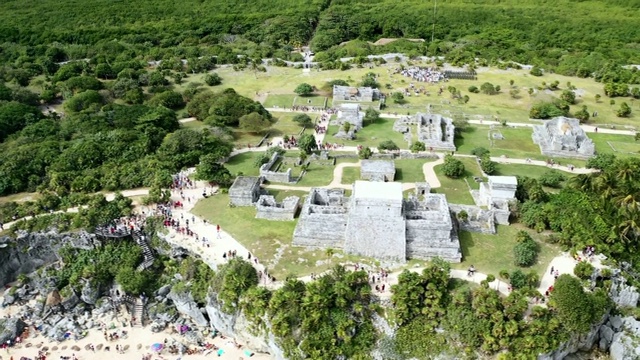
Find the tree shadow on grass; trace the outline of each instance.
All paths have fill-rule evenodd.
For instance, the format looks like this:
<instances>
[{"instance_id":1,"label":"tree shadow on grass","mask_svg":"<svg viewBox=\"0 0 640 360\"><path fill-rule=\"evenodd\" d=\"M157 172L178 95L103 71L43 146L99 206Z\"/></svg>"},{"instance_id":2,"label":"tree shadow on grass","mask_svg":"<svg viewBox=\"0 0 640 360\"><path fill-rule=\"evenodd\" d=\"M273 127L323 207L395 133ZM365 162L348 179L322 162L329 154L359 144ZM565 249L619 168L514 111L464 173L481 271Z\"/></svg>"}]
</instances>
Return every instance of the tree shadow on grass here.
<instances>
[{"instance_id":1,"label":"tree shadow on grass","mask_svg":"<svg viewBox=\"0 0 640 360\"><path fill-rule=\"evenodd\" d=\"M464 231L459 231L459 239L462 253L463 257L462 261L466 261L466 259L475 246L475 241L472 236L470 232Z\"/></svg>"}]
</instances>

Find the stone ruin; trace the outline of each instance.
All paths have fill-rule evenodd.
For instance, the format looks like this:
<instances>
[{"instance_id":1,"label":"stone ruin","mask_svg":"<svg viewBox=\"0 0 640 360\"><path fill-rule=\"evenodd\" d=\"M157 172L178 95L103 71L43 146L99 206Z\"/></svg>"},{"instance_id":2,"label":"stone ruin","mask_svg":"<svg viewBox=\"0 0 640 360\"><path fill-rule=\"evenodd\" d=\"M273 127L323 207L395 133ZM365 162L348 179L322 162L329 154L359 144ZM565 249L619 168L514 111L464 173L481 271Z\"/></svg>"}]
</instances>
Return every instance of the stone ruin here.
<instances>
[{"instance_id":1,"label":"stone ruin","mask_svg":"<svg viewBox=\"0 0 640 360\"><path fill-rule=\"evenodd\" d=\"M343 189L329 189L313 188L302 207L299 221L294 231L293 244L300 246L343 249L347 253L387 260L404 262L407 258L428 259L438 256L452 262L460 262L462 257L455 223L452 219L448 204L443 194L430 194L428 184L417 184L416 194L408 199L403 198L401 183L385 182L355 181L352 197L346 197Z\"/></svg>"},{"instance_id":2,"label":"stone ruin","mask_svg":"<svg viewBox=\"0 0 640 360\"><path fill-rule=\"evenodd\" d=\"M517 189L517 178L514 176L488 176L488 181L480 183L480 188L471 192L473 199L477 206L487 207L494 217L495 223L503 225L509 225L510 209L510 204L515 201L515 193Z\"/></svg>"},{"instance_id":3,"label":"stone ruin","mask_svg":"<svg viewBox=\"0 0 640 360\"><path fill-rule=\"evenodd\" d=\"M229 190L230 205L235 206L252 206L259 198L262 192L261 185L263 181L262 177L238 176L233 183Z\"/></svg>"},{"instance_id":4,"label":"stone ruin","mask_svg":"<svg viewBox=\"0 0 640 360\"><path fill-rule=\"evenodd\" d=\"M265 180L270 182L289 183L295 183L296 179L292 177L292 169L288 168L285 172L280 172L279 169L282 164L279 160L281 160L281 156L277 153L274 152L269 161L260 167L260 176Z\"/></svg>"},{"instance_id":5,"label":"stone ruin","mask_svg":"<svg viewBox=\"0 0 640 360\"><path fill-rule=\"evenodd\" d=\"M456 147L454 141L454 135L455 127L452 119L438 114L418 113L411 117L404 117L396 120L393 126L393 130L403 134L409 144L412 140L412 127L416 127L418 141L423 142L427 148L434 150L449 151L455 151Z\"/></svg>"},{"instance_id":6,"label":"stone ruin","mask_svg":"<svg viewBox=\"0 0 640 360\"><path fill-rule=\"evenodd\" d=\"M255 205L257 210L256 214L256 218L278 221L293 221L300 207L300 198L296 196L292 196L286 197L280 204L276 201L274 196L270 195L261 195Z\"/></svg>"},{"instance_id":7,"label":"stone ruin","mask_svg":"<svg viewBox=\"0 0 640 360\"><path fill-rule=\"evenodd\" d=\"M396 169L395 168L395 164L393 160L361 160L361 173L360 177L362 180L379 181L387 182L388 181L394 181Z\"/></svg>"},{"instance_id":8,"label":"stone ruin","mask_svg":"<svg viewBox=\"0 0 640 360\"><path fill-rule=\"evenodd\" d=\"M595 146L592 140L588 138L585 132L580 126L579 120L565 117L556 117L540 125L534 125L532 136L533 142L539 145L542 154L550 156L568 157L582 159L587 159L593 156L595 152Z\"/></svg>"},{"instance_id":9,"label":"stone ruin","mask_svg":"<svg viewBox=\"0 0 640 360\"><path fill-rule=\"evenodd\" d=\"M341 104L338 109L337 118L337 122L339 125L343 125L348 122L352 125L350 129L354 129L356 132L363 127L363 121L365 113L361 111L361 108L359 104Z\"/></svg>"},{"instance_id":10,"label":"stone ruin","mask_svg":"<svg viewBox=\"0 0 640 360\"><path fill-rule=\"evenodd\" d=\"M367 102L371 102L376 101L381 99L381 94L379 90L374 88L368 87L354 87L334 85L333 90L333 97L334 101L346 101Z\"/></svg>"}]
</instances>

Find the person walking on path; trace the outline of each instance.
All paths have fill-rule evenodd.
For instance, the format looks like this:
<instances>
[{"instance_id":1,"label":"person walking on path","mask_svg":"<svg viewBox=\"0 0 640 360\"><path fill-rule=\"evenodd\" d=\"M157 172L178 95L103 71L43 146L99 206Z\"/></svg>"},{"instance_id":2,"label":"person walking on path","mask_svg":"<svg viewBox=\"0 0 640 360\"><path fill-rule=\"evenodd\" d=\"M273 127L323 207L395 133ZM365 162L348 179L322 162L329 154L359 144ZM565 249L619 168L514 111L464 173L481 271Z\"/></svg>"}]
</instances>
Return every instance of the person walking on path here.
<instances>
[{"instance_id":1,"label":"person walking on path","mask_svg":"<svg viewBox=\"0 0 640 360\"><path fill-rule=\"evenodd\" d=\"M221 228L219 224L216 226L217 230L217 239L221 239Z\"/></svg>"}]
</instances>

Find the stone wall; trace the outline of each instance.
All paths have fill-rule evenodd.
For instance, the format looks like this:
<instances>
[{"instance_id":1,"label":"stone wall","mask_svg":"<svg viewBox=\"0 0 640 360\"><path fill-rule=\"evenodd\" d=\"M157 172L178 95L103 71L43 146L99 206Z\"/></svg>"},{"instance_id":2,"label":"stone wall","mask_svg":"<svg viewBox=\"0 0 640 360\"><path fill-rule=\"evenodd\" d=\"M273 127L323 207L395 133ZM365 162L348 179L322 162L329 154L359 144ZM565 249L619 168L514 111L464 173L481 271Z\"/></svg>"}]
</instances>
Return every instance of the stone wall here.
<instances>
[{"instance_id":1,"label":"stone wall","mask_svg":"<svg viewBox=\"0 0 640 360\"><path fill-rule=\"evenodd\" d=\"M330 248L343 248L347 223L348 206L350 198L344 196L344 190L340 189L322 189L314 188L310 192L302 206L298 222L296 225L293 236L293 245L311 247Z\"/></svg>"},{"instance_id":2,"label":"stone wall","mask_svg":"<svg viewBox=\"0 0 640 360\"><path fill-rule=\"evenodd\" d=\"M292 178L291 174L292 172L291 167L284 172L279 172L277 168L274 169L274 165L280 157L277 153L274 153L269 161L260 167L260 176L264 179L270 182L289 183L295 182Z\"/></svg>"},{"instance_id":3,"label":"stone wall","mask_svg":"<svg viewBox=\"0 0 640 360\"><path fill-rule=\"evenodd\" d=\"M550 120L545 121L543 125L536 125L533 127L532 138L533 142L539 145L542 154L549 156L568 157L582 159L587 159L591 157L595 154L595 145L580 126L579 120L565 117L557 117Z\"/></svg>"},{"instance_id":4,"label":"stone wall","mask_svg":"<svg viewBox=\"0 0 640 360\"><path fill-rule=\"evenodd\" d=\"M406 246L407 258L425 260L429 260L435 257L440 257L447 261L457 263L461 262L462 258L456 227L449 231L445 231L441 229L434 229L434 226L429 221L421 220L407 220L406 225Z\"/></svg>"},{"instance_id":5,"label":"stone wall","mask_svg":"<svg viewBox=\"0 0 640 360\"><path fill-rule=\"evenodd\" d=\"M261 191L260 185L262 181L262 178L258 177L238 176L236 179L231 187L230 186L229 193L230 203L235 206L252 206L259 198Z\"/></svg>"},{"instance_id":6,"label":"stone wall","mask_svg":"<svg viewBox=\"0 0 640 360\"><path fill-rule=\"evenodd\" d=\"M256 204L256 218L278 221L293 221L299 209L300 198L296 196L290 196L286 198L279 204L272 195L261 195Z\"/></svg>"},{"instance_id":7,"label":"stone wall","mask_svg":"<svg viewBox=\"0 0 640 360\"><path fill-rule=\"evenodd\" d=\"M485 209L475 206L454 204L450 204L450 210L454 213L458 223L458 225L461 230L480 233L491 234L496 234L495 223L495 216L494 211ZM469 218L465 221L459 219L458 214L463 210L467 212ZM507 221L508 219L508 213L507 215Z\"/></svg>"},{"instance_id":8,"label":"stone wall","mask_svg":"<svg viewBox=\"0 0 640 360\"><path fill-rule=\"evenodd\" d=\"M346 239L344 249L346 253L386 260L398 261L402 262L406 261L405 221L402 216L387 216L383 217L369 216L369 214L350 214L348 220L346 230Z\"/></svg>"}]
</instances>

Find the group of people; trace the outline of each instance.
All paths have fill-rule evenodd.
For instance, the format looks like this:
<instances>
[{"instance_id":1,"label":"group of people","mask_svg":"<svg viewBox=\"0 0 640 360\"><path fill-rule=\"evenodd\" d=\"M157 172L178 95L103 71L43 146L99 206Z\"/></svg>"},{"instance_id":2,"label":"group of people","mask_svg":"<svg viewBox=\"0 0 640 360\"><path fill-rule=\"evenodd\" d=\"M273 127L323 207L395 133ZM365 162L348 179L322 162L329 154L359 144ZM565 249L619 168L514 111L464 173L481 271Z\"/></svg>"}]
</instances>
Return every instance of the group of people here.
<instances>
[{"instance_id":1,"label":"group of people","mask_svg":"<svg viewBox=\"0 0 640 360\"><path fill-rule=\"evenodd\" d=\"M404 76L409 77L416 81L432 83L437 83L442 81L446 81L446 75L435 68L412 67L399 70L399 73Z\"/></svg>"},{"instance_id":2,"label":"group of people","mask_svg":"<svg viewBox=\"0 0 640 360\"><path fill-rule=\"evenodd\" d=\"M324 109L320 107L310 106L305 106L295 105L290 109L293 111L301 111L305 112L309 111L316 112L324 110Z\"/></svg>"}]
</instances>

